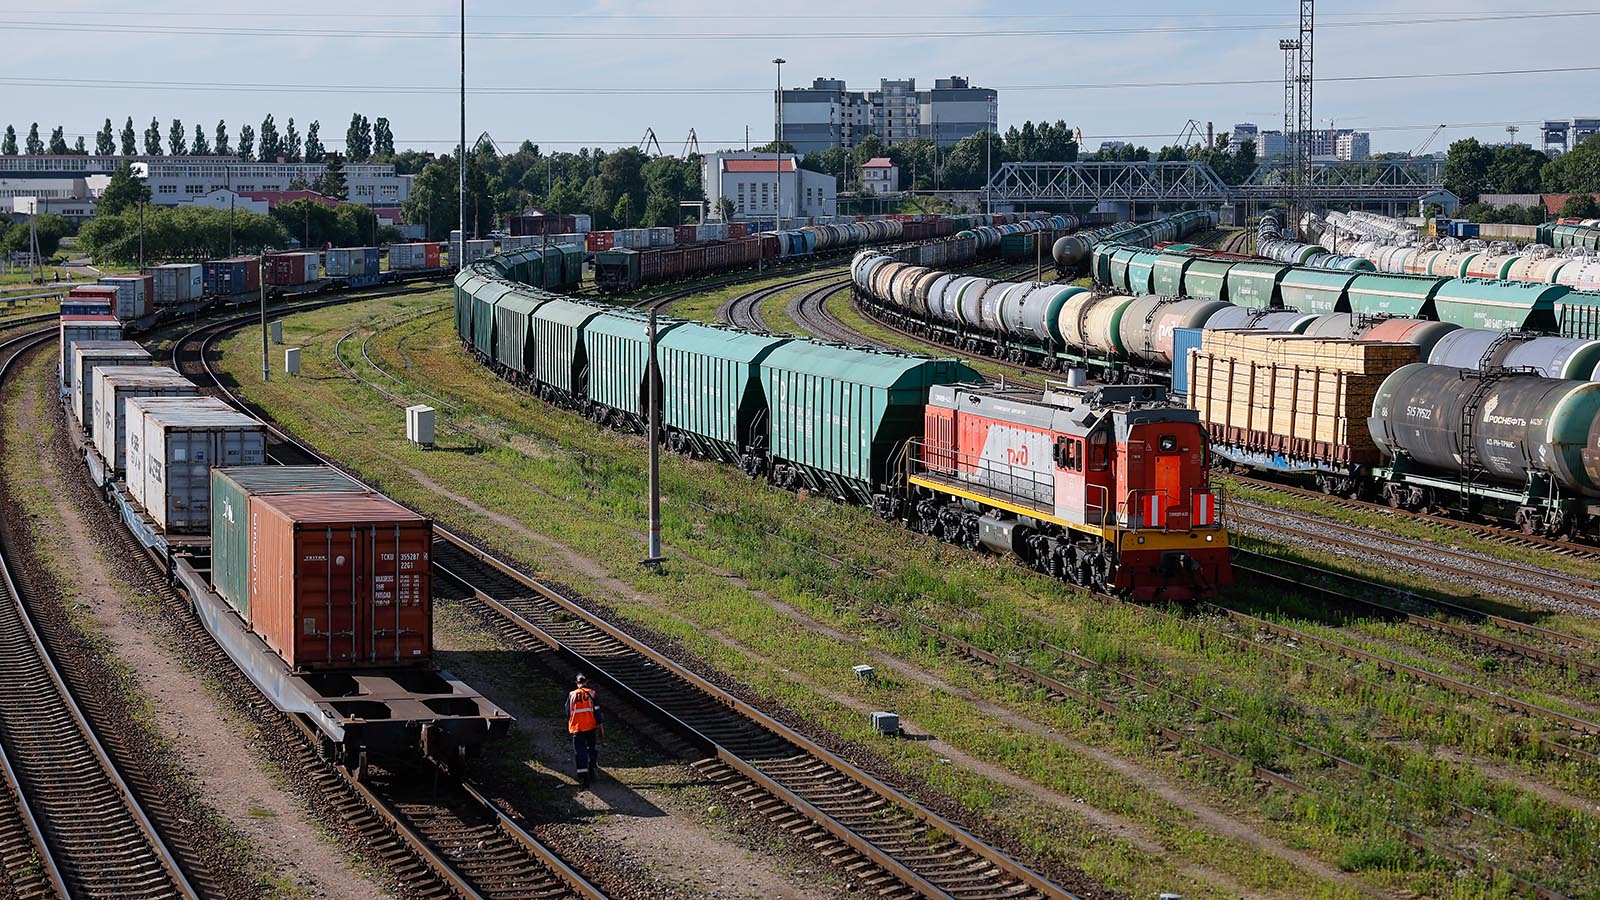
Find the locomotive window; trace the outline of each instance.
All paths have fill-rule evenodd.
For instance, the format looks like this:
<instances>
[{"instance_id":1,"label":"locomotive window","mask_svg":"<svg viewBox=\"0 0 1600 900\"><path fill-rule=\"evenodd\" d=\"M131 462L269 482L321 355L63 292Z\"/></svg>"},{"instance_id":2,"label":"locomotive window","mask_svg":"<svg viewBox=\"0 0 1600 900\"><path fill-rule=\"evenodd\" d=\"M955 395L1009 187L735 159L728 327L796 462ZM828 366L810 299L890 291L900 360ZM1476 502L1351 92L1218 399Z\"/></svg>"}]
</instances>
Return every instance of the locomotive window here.
<instances>
[{"instance_id":1,"label":"locomotive window","mask_svg":"<svg viewBox=\"0 0 1600 900\"><path fill-rule=\"evenodd\" d=\"M1089 438L1089 447L1088 458L1089 468L1093 471L1104 471L1110 466L1110 438L1106 430L1102 429L1094 432Z\"/></svg>"},{"instance_id":2,"label":"locomotive window","mask_svg":"<svg viewBox=\"0 0 1600 900\"><path fill-rule=\"evenodd\" d=\"M1083 446L1081 442L1063 437L1058 443L1056 449L1056 458L1059 468L1070 471L1082 471L1083 465Z\"/></svg>"},{"instance_id":3,"label":"locomotive window","mask_svg":"<svg viewBox=\"0 0 1600 900\"><path fill-rule=\"evenodd\" d=\"M1175 435L1162 435L1159 440L1159 449L1163 452L1173 452L1177 450L1177 439Z\"/></svg>"}]
</instances>

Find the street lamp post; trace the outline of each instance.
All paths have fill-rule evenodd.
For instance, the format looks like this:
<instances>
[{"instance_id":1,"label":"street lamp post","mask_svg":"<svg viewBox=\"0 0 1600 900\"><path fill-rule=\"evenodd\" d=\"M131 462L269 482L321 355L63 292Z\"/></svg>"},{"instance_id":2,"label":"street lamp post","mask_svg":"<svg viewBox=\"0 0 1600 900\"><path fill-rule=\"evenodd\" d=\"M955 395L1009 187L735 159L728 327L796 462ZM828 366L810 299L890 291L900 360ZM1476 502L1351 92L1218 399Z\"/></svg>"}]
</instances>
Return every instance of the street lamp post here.
<instances>
[{"instance_id":1,"label":"street lamp post","mask_svg":"<svg viewBox=\"0 0 1600 900\"><path fill-rule=\"evenodd\" d=\"M777 89L777 96L774 138L775 168L775 197L776 205L775 230L781 232L782 228L781 156L782 126L783 117L782 108L781 66L787 61L780 57L773 59L777 73L776 81Z\"/></svg>"}]
</instances>

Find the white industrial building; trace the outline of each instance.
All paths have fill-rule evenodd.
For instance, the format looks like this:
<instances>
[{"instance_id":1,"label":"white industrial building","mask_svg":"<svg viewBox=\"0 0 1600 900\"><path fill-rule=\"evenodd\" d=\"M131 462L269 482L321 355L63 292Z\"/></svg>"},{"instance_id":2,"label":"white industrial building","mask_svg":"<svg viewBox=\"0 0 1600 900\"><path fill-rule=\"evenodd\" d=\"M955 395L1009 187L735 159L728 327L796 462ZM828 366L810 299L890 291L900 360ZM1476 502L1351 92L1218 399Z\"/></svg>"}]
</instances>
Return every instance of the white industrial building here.
<instances>
[{"instance_id":1,"label":"white industrial building","mask_svg":"<svg viewBox=\"0 0 1600 900\"><path fill-rule=\"evenodd\" d=\"M243 161L236 157L212 156L0 156L0 181L42 181L83 180L111 175L123 163L131 163L146 176L154 204L179 205L219 190L232 190L240 193L288 191L295 182L313 183L326 171L324 163L287 163ZM347 164L343 166L349 201L379 207L397 207L409 197L413 177L396 174L393 164Z\"/></svg>"},{"instance_id":2,"label":"white industrial building","mask_svg":"<svg viewBox=\"0 0 1600 900\"><path fill-rule=\"evenodd\" d=\"M733 202L734 220L780 217L787 220L834 215L836 210L836 181L833 176L801 169L796 156L789 154L778 155L750 152L710 153L704 157L703 179L711 211L718 210L722 196Z\"/></svg>"},{"instance_id":3,"label":"white industrial building","mask_svg":"<svg viewBox=\"0 0 1600 900\"><path fill-rule=\"evenodd\" d=\"M1358 161L1370 158L1371 152L1370 134L1346 129L1319 129L1308 132L1311 145L1311 156L1316 159L1346 161ZM1255 140L1257 158L1266 161L1286 158L1289 154L1288 141L1281 130L1261 130L1253 123L1234 124L1230 139L1230 149L1236 153L1245 140Z\"/></svg>"}]
</instances>

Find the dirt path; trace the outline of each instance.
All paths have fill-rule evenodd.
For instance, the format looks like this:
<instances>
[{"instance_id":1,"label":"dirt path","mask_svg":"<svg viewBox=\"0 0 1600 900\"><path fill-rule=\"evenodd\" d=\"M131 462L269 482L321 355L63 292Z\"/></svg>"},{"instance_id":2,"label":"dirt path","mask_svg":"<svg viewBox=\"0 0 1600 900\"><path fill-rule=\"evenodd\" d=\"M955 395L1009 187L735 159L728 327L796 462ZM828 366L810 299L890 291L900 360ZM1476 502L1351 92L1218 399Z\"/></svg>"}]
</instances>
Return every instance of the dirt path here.
<instances>
[{"instance_id":1,"label":"dirt path","mask_svg":"<svg viewBox=\"0 0 1600 900\"><path fill-rule=\"evenodd\" d=\"M355 871L343 852L323 838L318 828L302 815L303 804L262 771L248 749L251 728L220 702L195 675L174 657L151 617L155 598L138 590L113 573L115 565L96 538L102 516L82 507L83 492L68 489L51 492L54 518L49 530L59 538L53 551L78 564L60 586L113 654L131 673L148 702L149 722L172 748L180 769L196 781L196 789L230 826L248 839L257 853L277 870L277 876L307 896L361 900L388 896L376 884ZM60 447L45 447L42 438L50 428L75 427L56 404L45 405L40 394L51 389L51 369L35 367L44 384L24 392L17 413L18 432L39 441L38 470L11 475L54 483L67 483L84 475Z\"/></svg>"}]
</instances>

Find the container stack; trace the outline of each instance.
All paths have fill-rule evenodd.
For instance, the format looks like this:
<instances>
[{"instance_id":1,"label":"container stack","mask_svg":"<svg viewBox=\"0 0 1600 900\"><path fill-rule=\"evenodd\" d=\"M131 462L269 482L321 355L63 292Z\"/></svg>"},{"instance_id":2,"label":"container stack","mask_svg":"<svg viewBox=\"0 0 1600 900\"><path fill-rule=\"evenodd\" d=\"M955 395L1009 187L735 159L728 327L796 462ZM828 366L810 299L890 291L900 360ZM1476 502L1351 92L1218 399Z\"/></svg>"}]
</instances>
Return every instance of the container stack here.
<instances>
[{"instance_id":1,"label":"container stack","mask_svg":"<svg viewBox=\"0 0 1600 900\"><path fill-rule=\"evenodd\" d=\"M93 421L93 408L92 373L96 368L106 366L153 366L153 361L148 352L136 342L121 340L78 341L73 347L70 368L73 376L71 387L71 408L81 429L89 431Z\"/></svg>"},{"instance_id":2,"label":"container stack","mask_svg":"<svg viewBox=\"0 0 1600 900\"><path fill-rule=\"evenodd\" d=\"M192 397L198 395L198 387L172 368L151 366L101 366L93 370L92 443L112 474L120 474L126 467L127 400L136 397Z\"/></svg>"},{"instance_id":3,"label":"container stack","mask_svg":"<svg viewBox=\"0 0 1600 900\"><path fill-rule=\"evenodd\" d=\"M263 424L212 397L139 397L126 400L125 479L129 494L167 534L207 532L211 523L211 466L262 466L266 465L265 432Z\"/></svg>"}]
</instances>

